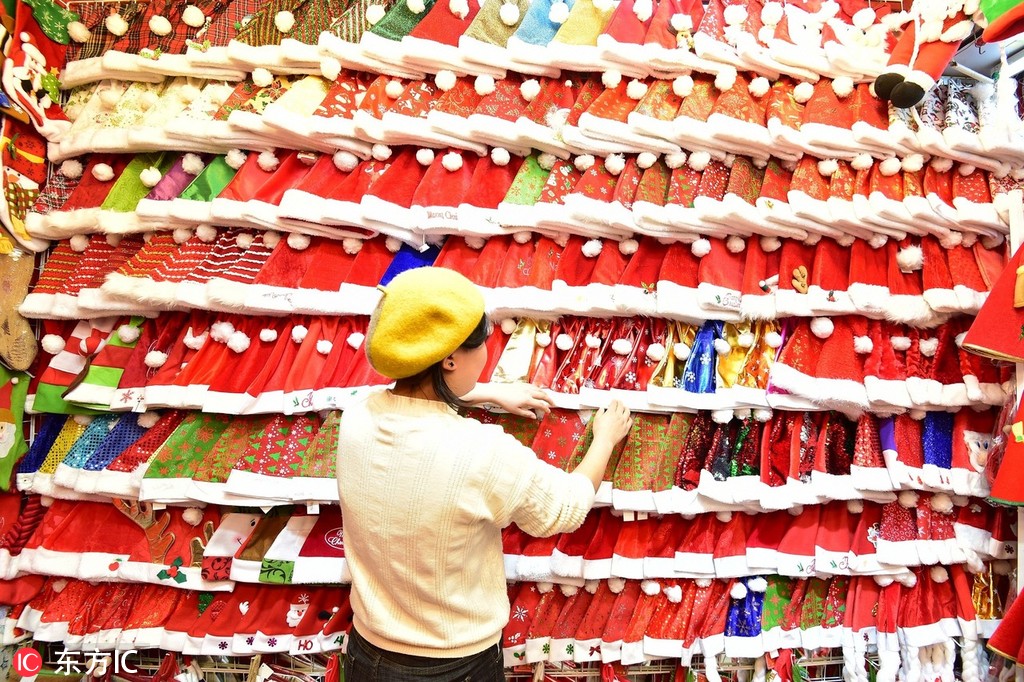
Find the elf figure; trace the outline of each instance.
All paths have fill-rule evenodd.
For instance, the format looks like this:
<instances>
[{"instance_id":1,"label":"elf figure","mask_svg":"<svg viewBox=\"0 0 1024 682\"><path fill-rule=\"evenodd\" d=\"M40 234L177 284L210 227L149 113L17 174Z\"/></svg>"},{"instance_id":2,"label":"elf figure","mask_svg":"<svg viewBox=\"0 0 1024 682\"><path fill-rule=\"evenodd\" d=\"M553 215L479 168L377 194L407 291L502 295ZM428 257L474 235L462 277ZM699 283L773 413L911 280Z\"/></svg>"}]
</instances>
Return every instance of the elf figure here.
<instances>
[{"instance_id":1,"label":"elf figure","mask_svg":"<svg viewBox=\"0 0 1024 682\"><path fill-rule=\"evenodd\" d=\"M911 22L892 50L886 71L876 78L874 84L875 95L899 108L910 108L920 103L935 84L959 48L962 40L970 36L976 25L984 29L980 39L986 43L1003 41L1024 31L1024 2L1018 0L915 0L911 12Z\"/></svg>"},{"instance_id":2,"label":"elf figure","mask_svg":"<svg viewBox=\"0 0 1024 682\"><path fill-rule=\"evenodd\" d=\"M970 35L975 24L973 17L978 11L978 0L915 0L911 10L911 21L891 52L887 69L875 79L874 88L877 96L899 108L910 108L920 103L936 82L958 49L962 40Z\"/></svg>"}]
</instances>

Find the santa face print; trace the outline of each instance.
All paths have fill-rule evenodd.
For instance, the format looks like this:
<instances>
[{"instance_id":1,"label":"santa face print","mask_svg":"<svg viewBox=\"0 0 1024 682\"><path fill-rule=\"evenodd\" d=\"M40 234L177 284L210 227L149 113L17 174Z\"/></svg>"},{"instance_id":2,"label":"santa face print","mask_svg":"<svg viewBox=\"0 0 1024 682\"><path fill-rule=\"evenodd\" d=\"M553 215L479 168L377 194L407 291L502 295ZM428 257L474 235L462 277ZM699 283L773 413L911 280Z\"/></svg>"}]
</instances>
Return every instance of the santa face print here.
<instances>
[{"instance_id":1,"label":"santa face print","mask_svg":"<svg viewBox=\"0 0 1024 682\"><path fill-rule=\"evenodd\" d=\"M971 431L965 431L963 436L972 468L979 473L983 472L987 464L988 458L993 445L993 439L991 434Z\"/></svg>"},{"instance_id":2,"label":"santa face print","mask_svg":"<svg viewBox=\"0 0 1024 682\"><path fill-rule=\"evenodd\" d=\"M0 421L0 458L6 457L11 451L15 443L16 437L16 425L10 422L4 421Z\"/></svg>"}]
</instances>

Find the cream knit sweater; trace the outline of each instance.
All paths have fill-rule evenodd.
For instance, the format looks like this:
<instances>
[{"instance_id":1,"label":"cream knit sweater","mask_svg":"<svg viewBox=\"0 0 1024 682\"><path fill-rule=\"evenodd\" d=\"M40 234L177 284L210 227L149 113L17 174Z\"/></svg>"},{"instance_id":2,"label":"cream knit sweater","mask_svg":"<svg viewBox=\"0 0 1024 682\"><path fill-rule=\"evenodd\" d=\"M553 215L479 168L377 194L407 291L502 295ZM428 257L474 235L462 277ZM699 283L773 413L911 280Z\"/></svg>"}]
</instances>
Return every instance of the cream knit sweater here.
<instances>
[{"instance_id":1,"label":"cream knit sweater","mask_svg":"<svg viewBox=\"0 0 1024 682\"><path fill-rule=\"evenodd\" d=\"M593 484L584 475L567 473L536 458L534 453L498 427L460 416L440 402L401 397L383 390L372 393L366 400L345 410L341 419L337 467L346 557L353 579L351 599L356 630L368 641L388 651L430 657L460 657L475 654L498 642L509 615L500 530L513 522L530 535L541 536L572 531L581 525L594 500Z\"/></svg>"}]
</instances>

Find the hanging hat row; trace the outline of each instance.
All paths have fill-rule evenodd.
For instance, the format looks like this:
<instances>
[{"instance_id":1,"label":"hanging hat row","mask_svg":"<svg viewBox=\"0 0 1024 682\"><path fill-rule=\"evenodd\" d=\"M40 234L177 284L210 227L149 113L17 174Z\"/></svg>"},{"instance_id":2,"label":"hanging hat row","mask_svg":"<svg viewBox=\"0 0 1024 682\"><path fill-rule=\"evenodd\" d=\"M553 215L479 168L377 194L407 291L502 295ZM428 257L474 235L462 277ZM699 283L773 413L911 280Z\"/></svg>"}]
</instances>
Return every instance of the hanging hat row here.
<instances>
[{"instance_id":1,"label":"hanging hat row","mask_svg":"<svg viewBox=\"0 0 1024 682\"><path fill-rule=\"evenodd\" d=\"M990 475L999 489L1006 483L997 472L1005 443L991 412L958 411L957 415L930 411L920 421L908 415L878 419L866 414L854 422L835 412L809 413L778 411L773 417L762 413L733 420L721 413L638 414L632 432L614 453L597 494L597 503L620 511L691 515L730 510L760 512L790 509L837 500L895 501L897 492L911 490L955 496L958 501L990 494ZM127 497L167 504L198 503L272 506L296 502L338 502L335 469L339 412L290 416L278 414L244 417L172 410L161 413L48 416L17 472L18 489L63 499L101 500L111 497ZM539 422L503 415L487 418L513 433L543 460L570 471L583 455L590 441L585 414L557 409Z\"/></svg>"}]
</instances>

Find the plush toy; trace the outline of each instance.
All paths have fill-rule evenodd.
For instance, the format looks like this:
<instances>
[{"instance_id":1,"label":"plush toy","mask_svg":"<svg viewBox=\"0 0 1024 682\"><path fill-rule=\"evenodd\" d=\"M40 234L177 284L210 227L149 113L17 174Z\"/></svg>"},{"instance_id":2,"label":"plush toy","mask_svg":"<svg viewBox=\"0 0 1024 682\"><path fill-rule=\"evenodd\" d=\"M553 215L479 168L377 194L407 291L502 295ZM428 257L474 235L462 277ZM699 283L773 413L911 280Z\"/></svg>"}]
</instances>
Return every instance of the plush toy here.
<instances>
[{"instance_id":1,"label":"plush toy","mask_svg":"<svg viewBox=\"0 0 1024 682\"><path fill-rule=\"evenodd\" d=\"M912 20L893 48L886 71L876 78L874 84L874 94L901 109L917 106L934 85L958 50L962 41L973 33L975 25L983 29L981 40L988 44L1005 40L1024 31L1024 2L1019 0L915 0L911 12Z\"/></svg>"}]
</instances>

